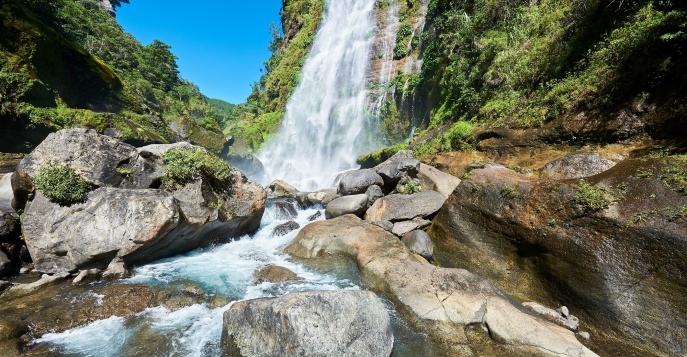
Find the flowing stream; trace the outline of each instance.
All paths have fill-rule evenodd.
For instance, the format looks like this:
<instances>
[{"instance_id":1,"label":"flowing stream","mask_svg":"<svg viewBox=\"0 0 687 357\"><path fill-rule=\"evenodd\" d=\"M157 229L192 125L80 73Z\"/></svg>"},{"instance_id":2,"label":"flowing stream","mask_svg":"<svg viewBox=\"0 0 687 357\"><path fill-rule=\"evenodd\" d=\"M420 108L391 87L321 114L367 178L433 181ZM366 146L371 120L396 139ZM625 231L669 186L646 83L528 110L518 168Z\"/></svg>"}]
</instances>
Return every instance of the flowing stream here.
<instances>
[{"instance_id":1,"label":"flowing stream","mask_svg":"<svg viewBox=\"0 0 687 357\"><path fill-rule=\"evenodd\" d=\"M196 251L136 268L132 278L119 282L125 284L169 285L177 283L192 282L200 286L205 294L223 297L230 303L213 308L205 304L197 304L174 311L161 307L152 308L131 316L115 316L61 333L46 334L35 341L35 345L48 344L51 354L59 356L109 357L130 356L219 356L223 313L236 301L265 297L279 296L291 292L317 290L360 289L359 278L355 264L325 263L313 268L291 261L281 250L295 237L300 228L283 236L274 236L273 231L276 226L289 220L273 204L267 208L259 230L254 234L229 243ZM415 332L409 328L399 319L390 303L384 301L393 320L395 341L394 356L432 355L432 346L423 334ZM253 283L253 272L267 265L275 265L287 268L296 273L301 280L281 283ZM303 227L311 222L307 218L318 212L318 208L304 210L298 207L298 215L294 220Z\"/></svg>"},{"instance_id":2,"label":"flowing stream","mask_svg":"<svg viewBox=\"0 0 687 357\"><path fill-rule=\"evenodd\" d=\"M367 74L376 28L373 15L376 0L336 0L327 2L322 24L316 35L310 54L303 67L301 80L288 102L282 126L272 141L268 142L258 156L265 166L265 176L270 179L282 179L303 191L312 191L330 186L338 172L356 168L355 161L358 156L374 148L374 127L370 122L371 117L365 109L368 91Z\"/></svg>"}]
</instances>

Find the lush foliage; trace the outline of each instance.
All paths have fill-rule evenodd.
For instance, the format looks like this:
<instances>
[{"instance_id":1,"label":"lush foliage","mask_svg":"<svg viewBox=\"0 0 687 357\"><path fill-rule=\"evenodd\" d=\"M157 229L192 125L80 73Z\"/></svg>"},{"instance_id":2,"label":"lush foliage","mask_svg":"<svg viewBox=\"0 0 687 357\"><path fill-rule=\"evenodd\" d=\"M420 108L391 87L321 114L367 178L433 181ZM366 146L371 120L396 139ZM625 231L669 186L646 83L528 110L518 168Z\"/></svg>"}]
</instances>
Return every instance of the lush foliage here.
<instances>
[{"instance_id":1,"label":"lush foliage","mask_svg":"<svg viewBox=\"0 0 687 357\"><path fill-rule=\"evenodd\" d=\"M536 128L556 119L591 111L603 116L646 102L658 103L668 109L664 115L679 118L686 116L685 84L687 79L687 58L683 54L687 44L687 11L682 2L667 0L592 1L552 0L533 1L477 0L431 0L423 50L424 66L418 90L423 94L418 105L426 107L430 115L425 122L431 127L452 128L451 123L459 121L471 122L485 129L501 127L518 128ZM437 150L449 149L440 140L435 142Z\"/></svg>"},{"instance_id":2,"label":"lush foliage","mask_svg":"<svg viewBox=\"0 0 687 357\"><path fill-rule=\"evenodd\" d=\"M47 198L56 203L63 205L69 205L82 202L85 200L88 193L93 187L78 175L71 167L64 165L50 163L40 170L34 180L36 188L42 192Z\"/></svg>"},{"instance_id":3,"label":"lush foliage","mask_svg":"<svg viewBox=\"0 0 687 357\"><path fill-rule=\"evenodd\" d=\"M168 151L164 156L164 161L167 165L165 170L165 174L162 180L162 188L167 189L172 189L178 184L184 184L192 182L202 178L208 179L215 185L227 188L231 185L232 172L231 167L228 163L216 156L199 149L187 150L180 149Z\"/></svg>"},{"instance_id":4,"label":"lush foliage","mask_svg":"<svg viewBox=\"0 0 687 357\"><path fill-rule=\"evenodd\" d=\"M356 159L357 164L361 165L365 167L372 167L377 165L385 161L398 152L404 150L408 148L406 144L398 144L393 146L384 148L359 157Z\"/></svg>"},{"instance_id":5,"label":"lush foliage","mask_svg":"<svg viewBox=\"0 0 687 357\"><path fill-rule=\"evenodd\" d=\"M221 149L223 137L214 112L196 86L180 78L175 58L169 46L157 39L146 47L121 29L113 17L99 7L96 0L71 1L67 0L9 0L0 5L0 30L4 34L0 39L0 117L5 129L0 151L35 144L33 136L37 128L45 128L46 132L69 127L89 127L99 130L114 128L122 135L122 139L143 142L169 142L180 136L217 150ZM127 1L113 2L116 8ZM171 131L169 125L183 130Z\"/></svg>"},{"instance_id":6,"label":"lush foliage","mask_svg":"<svg viewBox=\"0 0 687 357\"><path fill-rule=\"evenodd\" d=\"M576 186L574 187L577 192L573 198L573 202L583 206L586 209L592 211L597 211L608 207L612 201L609 197L609 192L604 188L599 186L595 186L584 180L580 180Z\"/></svg>"}]
</instances>

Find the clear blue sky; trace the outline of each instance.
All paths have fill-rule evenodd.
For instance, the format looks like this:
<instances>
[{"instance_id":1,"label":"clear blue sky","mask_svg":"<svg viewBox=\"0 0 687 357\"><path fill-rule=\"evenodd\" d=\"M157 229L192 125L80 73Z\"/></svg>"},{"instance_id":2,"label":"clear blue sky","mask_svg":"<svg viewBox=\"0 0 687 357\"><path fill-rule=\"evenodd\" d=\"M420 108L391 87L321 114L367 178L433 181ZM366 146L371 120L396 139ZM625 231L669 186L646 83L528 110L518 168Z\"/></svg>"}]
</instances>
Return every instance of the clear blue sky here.
<instances>
[{"instance_id":1,"label":"clear blue sky","mask_svg":"<svg viewBox=\"0 0 687 357\"><path fill-rule=\"evenodd\" d=\"M279 13L281 6L281 0L253 0L249 1L223 0L184 1L178 0L130 0L130 4L123 4L117 11L117 19L124 29L146 45L158 39L172 46L172 51L178 58L179 69L182 77L193 82L200 87L202 93L209 97L222 99L235 104L244 102L251 90L249 85L260 78L260 70L270 55L267 47L271 38L269 27L270 23L280 24Z\"/></svg>"}]
</instances>

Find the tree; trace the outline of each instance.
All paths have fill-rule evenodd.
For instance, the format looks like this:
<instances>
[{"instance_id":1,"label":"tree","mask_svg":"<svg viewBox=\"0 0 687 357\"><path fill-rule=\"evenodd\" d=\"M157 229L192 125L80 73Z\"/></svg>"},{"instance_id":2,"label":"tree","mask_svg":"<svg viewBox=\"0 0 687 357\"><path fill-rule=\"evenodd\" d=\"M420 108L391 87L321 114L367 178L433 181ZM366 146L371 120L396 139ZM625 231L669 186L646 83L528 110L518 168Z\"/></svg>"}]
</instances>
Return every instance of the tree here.
<instances>
[{"instance_id":1,"label":"tree","mask_svg":"<svg viewBox=\"0 0 687 357\"><path fill-rule=\"evenodd\" d=\"M171 47L165 43L156 39L150 45L143 47L143 56L141 66L141 72L145 78L155 86L156 88L167 92L180 83L178 67L176 61L178 59L171 51Z\"/></svg>"}]
</instances>

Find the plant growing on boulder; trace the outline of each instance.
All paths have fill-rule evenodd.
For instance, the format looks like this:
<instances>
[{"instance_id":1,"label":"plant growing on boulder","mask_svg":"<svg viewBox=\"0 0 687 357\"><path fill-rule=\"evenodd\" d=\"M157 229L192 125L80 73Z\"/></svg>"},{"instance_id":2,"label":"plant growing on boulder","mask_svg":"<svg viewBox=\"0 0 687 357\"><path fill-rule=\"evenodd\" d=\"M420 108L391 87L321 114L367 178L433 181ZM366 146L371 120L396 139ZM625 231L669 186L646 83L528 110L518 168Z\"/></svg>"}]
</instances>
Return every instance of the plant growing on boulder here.
<instances>
[{"instance_id":1,"label":"plant growing on boulder","mask_svg":"<svg viewBox=\"0 0 687 357\"><path fill-rule=\"evenodd\" d=\"M602 187L596 187L585 180L581 180L574 187L577 192L573 199L573 202L584 206L587 210L596 211L603 209L610 205L611 201L607 196L608 193L606 189Z\"/></svg>"},{"instance_id":2,"label":"plant growing on boulder","mask_svg":"<svg viewBox=\"0 0 687 357\"><path fill-rule=\"evenodd\" d=\"M70 205L76 203L83 202L86 198L87 193L92 189L92 185L87 182L83 179L70 167L60 164L50 163L39 171L34 181L36 188L42 191L47 198L56 203L63 205Z\"/></svg>"},{"instance_id":3,"label":"plant growing on boulder","mask_svg":"<svg viewBox=\"0 0 687 357\"><path fill-rule=\"evenodd\" d=\"M220 158L205 151L197 149L189 150L178 149L168 151L164 156L164 161L167 165L165 175L162 180L162 188L167 189L171 189L177 184L182 184L189 183L204 177L210 180L213 184L222 185L230 185L231 173L231 166Z\"/></svg>"}]
</instances>

